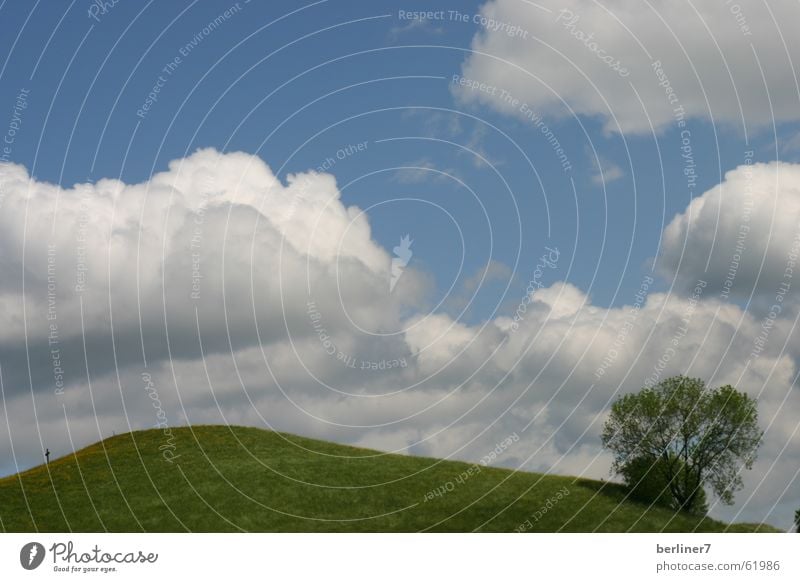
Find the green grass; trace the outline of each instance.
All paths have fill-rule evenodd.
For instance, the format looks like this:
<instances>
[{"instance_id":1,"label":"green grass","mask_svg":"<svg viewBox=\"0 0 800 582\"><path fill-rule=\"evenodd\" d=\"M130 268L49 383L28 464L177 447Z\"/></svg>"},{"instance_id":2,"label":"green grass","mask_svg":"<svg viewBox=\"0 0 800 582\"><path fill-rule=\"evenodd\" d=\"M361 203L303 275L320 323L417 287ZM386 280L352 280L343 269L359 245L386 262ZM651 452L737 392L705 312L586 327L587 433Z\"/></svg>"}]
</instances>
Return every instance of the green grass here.
<instances>
[{"instance_id":1,"label":"green grass","mask_svg":"<svg viewBox=\"0 0 800 582\"><path fill-rule=\"evenodd\" d=\"M161 429L119 435L23 473L0 479L0 531L118 531L327 531L344 532L365 531L513 531L528 520L524 530L548 532L558 531L649 532L672 531L780 531L767 525L725 523L626 501L624 487L613 483L480 467L464 463L388 454L251 428L216 426L198 426L172 429L176 461L166 462L159 449L169 441ZM550 498L550 508L542 513Z\"/></svg>"}]
</instances>

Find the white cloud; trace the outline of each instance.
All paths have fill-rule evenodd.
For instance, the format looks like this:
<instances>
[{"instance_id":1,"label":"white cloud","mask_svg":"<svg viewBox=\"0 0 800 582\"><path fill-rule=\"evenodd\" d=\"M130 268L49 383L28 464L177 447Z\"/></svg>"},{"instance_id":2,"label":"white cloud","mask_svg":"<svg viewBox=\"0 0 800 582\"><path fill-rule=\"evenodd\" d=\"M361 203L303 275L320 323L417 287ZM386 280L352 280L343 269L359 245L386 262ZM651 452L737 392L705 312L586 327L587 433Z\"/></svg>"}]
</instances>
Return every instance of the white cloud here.
<instances>
[{"instance_id":1,"label":"white cloud","mask_svg":"<svg viewBox=\"0 0 800 582\"><path fill-rule=\"evenodd\" d=\"M611 161L601 156L591 156L591 160L594 170L592 177L592 182L596 185L601 186L615 181L625 176L624 171L617 165Z\"/></svg>"},{"instance_id":2,"label":"white cloud","mask_svg":"<svg viewBox=\"0 0 800 582\"><path fill-rule=\"evenodd\" d=\"M726 173L723 182L692 200L686 210L675 217L665 229L657 265L664 275L684 288L692 287L698 279L708 281L707 293L744 300L752 296L768 299L770 306L784 283L796 287L800 269L789 261L800 261L800 165L781 162L744 164Z\"/></svg>"},{"instance_id":3,"label":"white cloud","mask_svg":"<svg viewBox=\"0 0 800 582\"><path fill-rule=\"evenodd\" d=\"M421 19L411 20L406 24L392 27L389 32L389 38L394 41L405 35L415 33L420 33L430 35L442 35L445 31L443 27L439 26L433 26L432 21Z\"/></svg>"},{"instance_id":4,"label":"white cloud","mask_svg":"<svg viewBox=\"0 0 800 582\"><path fill-rule=\"evenodd\" d=\"M538 111L557 116L582 115L601 119L608 131L650 132L652 124L658 131L674 123L674 109L682 105L688 117L741 126L742 120L753 126L800 119L800 102L793 65L800 56L800 47L791 27L800 17L800 6L792 0L779 0L767 3L685 2L639 2L575 0L539 2L537 6L517 0L492 0L483 5L480 13L490 21L509 25L485 27L472 39L473 52L463 64L463 76L497 87L497 91L479 91L461 86L460 95L465 101L484 103L506 113L519 114L520 105L509 101L516 98ZM654 63L660 62L664 76L659 77ZM508 91L511 99L505 99L500 90ZM514 25L526 34L511 32ZM667 88L674 90L671 103Z\"/></svg>"},{"instance_id":5,"label":"white cloud","mask_svg":"<svg viewBox=\"0 0 800 582\"><path fill-rule=\"evenodd\" d=\"M384 297L391 259L384 249L373 242L367 217L359 208L343 206L333 176L311 172L289 177L287 186L280 183L260 158L241 153L221 154L209 148L170 164L170 169L141 184L128 185L112 179L65 189L29 178L22 166L3 165L0 179L5 197L0 222L0 245L5 276L0 284L0 295L5 315L0 331L0 346L16 346L22 337L33 343L46 340L49 333L47 284L49 274L55 299L52 305L61 341L87 333L108 334L112 316L115 331L161 329L165 320L190 336L195 334L195 308L200 309L203 328L228 329L244 335L256 331L254 317L267 338L284 337L286 324L307 323L306 302L310 297L325 306L328 327L351 318L361 326L391 327L397 319L397 309L416 289L411 276L403 294ZM22 314L23 280L25 285L25 318L12 314ZM84 312L83 326L79 318L82 299ZM362 301L375 292L381 297Z\"/></svg>"},{"instance_id":6,"label":"white cloud","mask_svg":"<svg viewBox=\"0 0 800 582\"><path fill-rule=\"evenodd\" d=\"M430 157L424 157L406 163L399 169L394 172L393 177L396 181L402 184L416 184L428 181L433 181L441 183L452 183L459 184L456 180L462 182L464 181L459 172L453 168L441 168L436 165Z\"/></svg>"}]
</instances>

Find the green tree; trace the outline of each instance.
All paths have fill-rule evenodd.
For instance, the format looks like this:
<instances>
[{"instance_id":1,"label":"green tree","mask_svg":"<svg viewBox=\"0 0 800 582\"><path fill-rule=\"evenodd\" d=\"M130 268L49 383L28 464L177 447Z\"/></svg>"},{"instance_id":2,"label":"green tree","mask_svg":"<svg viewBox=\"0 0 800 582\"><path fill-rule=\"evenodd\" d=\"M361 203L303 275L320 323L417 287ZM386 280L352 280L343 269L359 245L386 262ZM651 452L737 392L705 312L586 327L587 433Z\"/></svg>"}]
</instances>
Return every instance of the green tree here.
<instances>
[{"instance_id":1,"label":"green tree","mask_svg":"<svg viewBox=\"0 0 800 582\"><path fill-rule=\"evenodd\" d=\"M705 491L701 486L698 490L697 494L689 506L681 507L673 497L670 488L670 483L672 479L669 468L670 464L661 457L654 457L639 456L627 462L619 471L630 490L630 496L633 500L674 509L682 509L698 515L704 515L708 510ZM675 478L680 483L683 478L683 463L678 459L674 461L682 467Z\"/></svg>"},{"instance_id":2,"label":"green tree","mask_svg":"<svg viewBox=\"0 0 800 582\"><path fill-rule=\"evenodd\" d=\"M602 434L602 444L612 452L614 459L613 470L622 476L633 491L644 488L654 495L653 488L660 485L669 498L658 496L650 501L663 502L676 509L699 512L705 507L704 486L709 486L723 503L732 504L734 493L742 487L741 468L751 469L763 433L758 428L756 400L728 385L710 391L700 379L677 376L664 380L654 387L620 397L613 405Z\"/></svg>"},{"instance_id":3,"label":"green tree","mask_svg":"<svg viewBox=\"0 0 800 582\"><path fill-rule=\"evenodd\" d=\"M800 534L800 509L797 509L795 513L795 522L796 532Z\"/></svg>"}]
</instances>

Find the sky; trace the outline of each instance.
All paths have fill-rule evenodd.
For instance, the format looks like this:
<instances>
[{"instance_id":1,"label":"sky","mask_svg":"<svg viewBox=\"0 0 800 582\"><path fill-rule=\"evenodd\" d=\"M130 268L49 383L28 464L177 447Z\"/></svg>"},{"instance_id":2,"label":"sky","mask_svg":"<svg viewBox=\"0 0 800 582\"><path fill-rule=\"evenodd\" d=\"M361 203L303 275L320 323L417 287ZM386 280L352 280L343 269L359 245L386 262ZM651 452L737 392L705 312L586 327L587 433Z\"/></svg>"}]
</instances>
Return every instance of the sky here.
<instances>
[{"instance_id":1,"label":"sky","mask_svg":"<svg viewBox=\"0 0 800 582\"><path fill-rule=\"evenodd\" d=\"M733 507L712 501L712 516L789 527L800 500L800 391L797 387L800 225L800 42L792 33L800 8L791 0L749 3L653 0L633 4L616 0L434 2L324 0L316 2L107 2L38 0L0 3L0 367L3 419L0 434L0 475L39 464L44 447L58 456L116 433L155 426L206 423L246 424L393 452L477 461L513 433L522 437L495 462L511 468L608 479L611 459L600 447L601 426L615 397L674 374L700 377L713 387L729 383L757 398L764 441Z\"/></svg>"}]
</instances>

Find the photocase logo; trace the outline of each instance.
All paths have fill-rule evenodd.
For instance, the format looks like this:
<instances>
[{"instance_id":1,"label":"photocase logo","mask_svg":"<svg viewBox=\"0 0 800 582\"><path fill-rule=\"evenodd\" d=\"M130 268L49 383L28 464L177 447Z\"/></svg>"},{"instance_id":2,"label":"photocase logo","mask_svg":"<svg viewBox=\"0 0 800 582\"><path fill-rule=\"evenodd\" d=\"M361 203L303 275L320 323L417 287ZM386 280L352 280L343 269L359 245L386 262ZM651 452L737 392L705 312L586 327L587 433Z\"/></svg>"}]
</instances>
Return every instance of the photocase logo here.
<instances>
[{"instance_id":1,"label":"photocase logo","mask_svg":"<svg viewBox=\"0 0 800 582\"><path fill-rule=\"evenodd\" d=\"M400 244L393 249L394 255L391 262L391 275L389 287L391 293L402 275L413 254L410 248L414 241L409 239L411 235L407 234L400 239Z\"/></svg>"},{"instance_id":2,"label":"photocase logo","mask_svg":"<svg viewBox=\"0 0 800 582\"><path fill-rule=\"evenodd\" d=\"M43 545L37 542L29 542L23 546L20 552L20 562L23 568L27 570L33 570L40 566L45 557L45 549Z\"/></svg>"}]
</instances>

